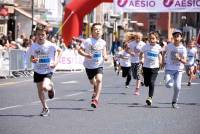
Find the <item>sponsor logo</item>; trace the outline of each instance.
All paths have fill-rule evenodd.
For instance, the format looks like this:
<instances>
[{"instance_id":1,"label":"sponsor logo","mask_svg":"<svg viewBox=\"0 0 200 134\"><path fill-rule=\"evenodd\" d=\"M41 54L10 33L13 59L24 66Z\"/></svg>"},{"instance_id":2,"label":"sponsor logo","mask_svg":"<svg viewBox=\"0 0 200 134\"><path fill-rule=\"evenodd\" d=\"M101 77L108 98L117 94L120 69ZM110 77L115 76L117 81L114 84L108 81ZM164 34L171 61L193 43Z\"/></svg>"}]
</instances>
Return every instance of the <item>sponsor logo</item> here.
<instances>
[{"instance_id":1,"label":"sponsor logo","mask_svg":"<svg viewBox=\"0 0 200 134\"><path fill-rule=\"evenodd\" d=\"M119 7L124 7L128 2L128 0L118 0L117 3Z\"/></svg>"},{"instance_id":2,"label":"sponsor logo","mask_svg":"<svg viewBox=\"0 0 200 134\"><path fill-rule=\"evenodd\" d=\"M174 0L163 0L163 4L165 7L169 7L173 5L172 4L174 3Z\"/></svg>"}]
</instances>

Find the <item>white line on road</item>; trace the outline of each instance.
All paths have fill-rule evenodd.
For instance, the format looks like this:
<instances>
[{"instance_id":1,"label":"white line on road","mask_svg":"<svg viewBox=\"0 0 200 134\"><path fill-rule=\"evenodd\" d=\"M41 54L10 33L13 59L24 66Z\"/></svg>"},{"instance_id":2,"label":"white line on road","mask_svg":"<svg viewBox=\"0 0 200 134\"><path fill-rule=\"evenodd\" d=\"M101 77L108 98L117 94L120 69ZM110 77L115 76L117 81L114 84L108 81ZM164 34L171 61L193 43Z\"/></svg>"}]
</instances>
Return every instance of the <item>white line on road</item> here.
<instances>
[{"instance_id":1,"label":"white line on road","mask_svg":"<svg viewBox=\"0 0 200 134\"><path fill-rule=\"evenodd\" d=\"M21 83L33 81L31 80L26 80L22 81L14 82L0 83L0 86L12 85Z\"/></svg>"},{"instance_id":2,"label":"white line on road","mask_svg":"<svg viewBox=\"0 0 200 134\"><path fill-rule=\"evenodd\" d=\"M28 104L20 105L11 106L2 108L0 108L0 112L1 111L9 109L22 107L32 105L38 104L41 102L39 101L35 101ZM48 101L52 101L62 99L64 97L70 97L80 95L86 93L84 92L77 92L77 93L65 95L61 97L50 99L45 100ZM90 91L89 89L88 91Z\"/></svg>"},{"instance_id":3,"label":"white line on road","mask_svg":"<svg viewBox=\"0 0 200 134\"><path fill-rule=\"evenodd\" d=\"M1 108L0 107L0 111L2 111L8 109L20 107L23 107L25 105L14 105L16 106L12 106Z\"/></svg>"},{"instance_id":4,"label":"white line on road","mask_svg":"<svg viewBox=\"0 0 200 134\"><path fill-rule=\"evenodd\" d=\"M69 81L65 82L61 82L61 84L71 84L78 83L78 81Z\"/></svg>"}]
</instances>

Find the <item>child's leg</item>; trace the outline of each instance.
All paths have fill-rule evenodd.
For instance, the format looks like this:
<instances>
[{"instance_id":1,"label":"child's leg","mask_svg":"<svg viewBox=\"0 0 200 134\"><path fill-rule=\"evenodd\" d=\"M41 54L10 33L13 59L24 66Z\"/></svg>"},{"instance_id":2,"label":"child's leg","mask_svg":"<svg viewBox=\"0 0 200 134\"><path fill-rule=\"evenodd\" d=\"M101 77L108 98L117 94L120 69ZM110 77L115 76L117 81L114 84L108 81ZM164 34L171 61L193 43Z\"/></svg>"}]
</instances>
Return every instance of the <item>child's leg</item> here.
<instances>
[{"instance_id":1,"label":"child's leg","mask_svg":"<svg viewBox=\"0 0 200 134\"><path fill-rule=\"evenodd\" d=\"M99 100L100 95L102 88L102 82L103 74L98 73L95 77L96 79L96 95L95 99L98 100Z\"/></svg>"},{"instance_id":2,"label":"child's leg","mask_svg":"<svg viewBox=\"0 0 200 134\"><path fill-rule=\"evenodd\" d=\"M45 100L45 91L43 87L43 82L39 82L38 84L37 82L38 94L39 98L42 104L43 108L48 108L48 107Z\"/></svg>"},{"instance_id":3,"label":"child's leg","mask_svg":"<svg viewBox=\"0 0 200 134\"><path fill-rule=\"evenodd\" d=\"M182 76L182 72L181 71L177 71L174 75L174 93L172 101L173 103L177 103L180 91L181 87Z\"/></svg>"},{"instance_id":4,"label":"child's leg","mask_svg":"<svg viewBox=\"0 0 200 134\"><path fill-rule=\"evenodd\" d=\"M166 81L165 86L168 88L172 88L174 84L173 81L173 71L169 70L166 70L165 73L165 83Z\"/></svg>"},{"instance_id":5,"label":"child's leg","mask_svg":"<svg viewBox=\"0 0 200 134\"><path fill-rule=\"evenodd\" d=\"M158 70L160 69L156 68L154 69L150 69L150 76L149 89L149 97L151 97L152 99L154 92L154 87L156 79L158 74Z\"/></svg>"}]
</instances>

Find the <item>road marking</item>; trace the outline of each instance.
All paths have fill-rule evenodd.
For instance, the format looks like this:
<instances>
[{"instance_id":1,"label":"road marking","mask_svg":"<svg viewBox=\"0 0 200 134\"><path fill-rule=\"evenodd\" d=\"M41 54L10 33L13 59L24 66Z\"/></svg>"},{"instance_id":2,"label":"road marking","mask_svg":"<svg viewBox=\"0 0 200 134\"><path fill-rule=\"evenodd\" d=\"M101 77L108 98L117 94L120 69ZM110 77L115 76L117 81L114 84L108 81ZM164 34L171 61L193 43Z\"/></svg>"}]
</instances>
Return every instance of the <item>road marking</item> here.
<instances>
[{"instance_id":1,"label":"road marking","mask_svg":"<svg viewBox=\"0 0 200 134\"><path fill-rule=\"evenodd\" d=\"M28 104L20 105L11 106L2 108L0 108L0 112L1 111L9 109L22 107L26 106L35 105L40 103L40 101L35 101ZM51 101L62 99L64 97L70 97L80 95L85 93L87 92L77 92L77 93L65 95L61 97L50 99L46 99L46 102ZM86 90L89 91L91 90Z\"/></svg>"},{"instance_id":2,"label":"road marking","mask_svg":"<svg viewBox=\"0 0 200 134\"><path fill-rule=\"evenodd\" d=\"M0 83L0 86L12 85L21 83L33 81L31 80L26 80L22 81L14 82Z\"/></svg>"},{"instance_id":3,"label":"road marking","mask_svg":"<svg viewBox=\"0 0 200 134\"><path fill-rule=\"evenodd\" d=\"M8 109L20 107L23 107L25 105L14 105L16 106L12 106L1 108L0 107L0 111L2 111Z\"/></svg>"},{"instance_id":4,"label":"road marking","mask_svg":"<svg viewBox=\"0 0 200 134\"><path fill-rule=\"evenodd\" d=\"M69 81L65 82L61 82L61 84L71 84L78 83L78 81Z\"/></svg>"},{"instance_id":5,"label":"road marking","mask_svg":"<svg viewBox=\"0 0 200 134\"><path fill-rule=\"evenodd\" d=\"M199 85L200 83L197 83L191 82L191 85ZM189 83L183 82L182 85L187 85Z\"/></svg>"},{"instance_id":6,"label":"road marking","mask_svg":"<svg viewBox=\"0 0 200 134\"><path fill-rule=\"evenodd\" d=\"M15 82L12 82L0 83L0 87L12 85L19 84L26 82L31 82L34 80L32 78L28 80L19 81ZM54 76L53 79L58 79L56 78L63 77L65 75L73 75L71 74L62 74L64 75Z\"/></svg>"}]
</instances>

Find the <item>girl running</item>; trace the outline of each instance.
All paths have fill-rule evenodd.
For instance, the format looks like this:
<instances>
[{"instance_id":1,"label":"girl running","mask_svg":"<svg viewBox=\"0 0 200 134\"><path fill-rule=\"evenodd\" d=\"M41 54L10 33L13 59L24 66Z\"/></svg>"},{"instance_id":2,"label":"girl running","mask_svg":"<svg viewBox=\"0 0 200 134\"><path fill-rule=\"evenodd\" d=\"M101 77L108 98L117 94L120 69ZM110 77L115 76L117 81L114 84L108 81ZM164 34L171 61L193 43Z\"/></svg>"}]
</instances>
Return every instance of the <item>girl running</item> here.
<instances>
[{"instance_id":1,"label":"girl running","mask_svg":"<svg viewBox=\"0 0 200 134\"><path fill-rule=\"evenodd\" d=\"M154 93L154 87L156 79L158 74L159 68L162 63L161 46L157 43L159 39L159 36L157 32L150 32L149 37L149 43L144 46L141 51L140 58L140 60L143 65L144 83L145 86L148 87L149 87L149 93L148 97L146 101L147 105L150 106L152 105L152 100Z\"/></svg>"}]
</instances>

